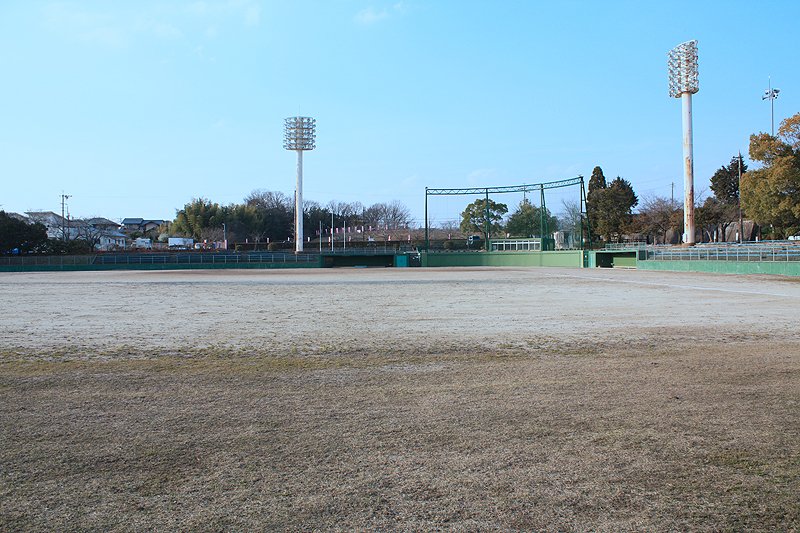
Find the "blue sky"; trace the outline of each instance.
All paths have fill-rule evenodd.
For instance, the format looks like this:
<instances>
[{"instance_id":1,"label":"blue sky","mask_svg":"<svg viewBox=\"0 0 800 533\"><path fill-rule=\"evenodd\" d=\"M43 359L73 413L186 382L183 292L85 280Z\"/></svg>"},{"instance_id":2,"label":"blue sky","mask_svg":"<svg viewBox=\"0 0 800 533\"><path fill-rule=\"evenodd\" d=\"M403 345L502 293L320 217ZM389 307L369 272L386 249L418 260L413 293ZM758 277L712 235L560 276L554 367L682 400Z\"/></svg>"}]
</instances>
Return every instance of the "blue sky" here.
<instances>
[{"instance_id":1,"label":"blue sky","mask_svg":"<svg viewBox=\"0 0 800 533\"><path fill-rule=\"evenodd\" d=\"M294 193L295 155L282 149L283 118L298 114L317 117L317 149L305 156L304 197L319 201L404 202L421 223L425 187L497 186L548 181L589 174L599 164L610 179L618 175L631 181L639 196L669 196L674 181L676 198L683 195L680 102L667 94L666 54L670 48L691 38L699 41L700 91L694 98L696 190L707 189L710 175L740 149L746 154L750 133L770 130L770 103L760 100L769 79L782 91L775 103L776 123L800 110L797 24L800 2L651 2L373 1L351 0L270 2L257 0L40 2L6 0L0 3L0 180L0 209L21 212L33 209L59 211L61 190L71 195L68 206L73 216L173 218L176 210L196 196L228 205L258 188ZM453 219L470 198L432 203L433 220ZM547 201L558 212L558 196Z\"/></svg>"}]
</instances>

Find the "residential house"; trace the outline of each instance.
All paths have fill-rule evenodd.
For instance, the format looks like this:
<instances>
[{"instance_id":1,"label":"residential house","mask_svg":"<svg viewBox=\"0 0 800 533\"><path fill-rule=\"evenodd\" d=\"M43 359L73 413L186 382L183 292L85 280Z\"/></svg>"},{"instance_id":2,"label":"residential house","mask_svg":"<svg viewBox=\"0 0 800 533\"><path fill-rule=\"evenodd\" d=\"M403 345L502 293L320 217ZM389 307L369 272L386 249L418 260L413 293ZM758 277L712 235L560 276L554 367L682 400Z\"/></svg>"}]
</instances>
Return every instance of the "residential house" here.
<instances>
[{"instance_id":1,"label":"residential house","mask_svg":"<svg viewBox=\"0 0 800 533\"><path fill-rule=\"evenodd\" d=\"M47 230L47 234L48 238L57 239L63 239L66 233L66 239L74 239L76 235L69 219L66 219L55 213L50 211L30 211L25 213L31 223L39 223L45 226Z\"/></svg>"},{"instance_id":2,"label":"residential house","mask_svg":"<svg viewBox=\"0 0 800 533\"><path fill-rule=\"evenodd\" d=\"M167 221L163 220L155 219L131 218L126 218L122 220L123 230L129 234L136 232L145 233L152 230L156 230Z\"/></svg>"},{"instance_id":3,"label":"residential house","mask_svg":"<svg viewBox=\"0 0 800 533\"><path fill-rule=\"evenodd\" d=\"M120 224L105 218L99 217L87 219L84 221L88 225L102 231L120 231Z\"/></svg>"},{"instance_id":4,"label":"residential house","mask_svg":"<svg viewBox=\"0 0 800 533\"><path fill-rule=\"evenodd\" d=\"M14 212L5 212L8 217L21 221L27 224L31 224L34 223L30 218L25 215Z\"/></svg>"},{"instance_id":5,"label":"residential house","mask_svg":"<svg viewBox=\"0 0 800 533\"><path fill-rule=\"evenodd\" d=\"M41 223L46 227L48 238L61 239L66 235L67 240L74 240L78 239L90 242L95 250L102 251L125 247L126 237L119 229L120 225L106 218L98 217L87 219L65 219L53 212L25 212L30 222Z\"/></svg>"},{"instance_id":6,"label":"residential house","mask_svg":"<svg viewBox=\"0 0 800 533\"><path fill-rule=\"evenodd\" d=\"M77 232L77 238L85 240L91 243L93 248L98 251L107 251L126 247L126 235L120 231L120 225L108 219L100 217L94 218L77 220L71 221Z\"/></svg>"}]
</instances>

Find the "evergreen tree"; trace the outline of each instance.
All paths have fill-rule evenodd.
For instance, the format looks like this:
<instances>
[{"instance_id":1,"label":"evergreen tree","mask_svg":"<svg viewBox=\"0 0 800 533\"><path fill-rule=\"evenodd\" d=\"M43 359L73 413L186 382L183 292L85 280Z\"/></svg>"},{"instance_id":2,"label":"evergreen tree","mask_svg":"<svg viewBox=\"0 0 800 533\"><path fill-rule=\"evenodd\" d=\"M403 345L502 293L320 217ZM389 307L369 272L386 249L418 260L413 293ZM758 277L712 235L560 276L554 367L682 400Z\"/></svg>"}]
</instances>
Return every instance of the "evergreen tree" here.
<instances>
[{"instance_id":1,"label":"evergreen tree","mask_svg":"<svg viewBox=\"0 0 800 533\"><path fill-rule=\"evenodd\" d=\"M502 222L503 216L508 212L508 208L506 204L498 203L488 198L488 215L489 235L486 234L487 218L487 199L478 199L468 205L462 213L462 220L460 226L461 231L468 234L477 233L483 234L484 239L488 239L491 234L495 234L499 232L503 229Z\"/></svg>"},{"instance_id":2,"label":"evergreen tree","mask_svg":"<svg viewBox=\"0 0 800 533\"><path fill-rule=\"evenodd\" d=\"M601 234L595 229L598 223L599 205L600 197L607 187L606 179L600 166L596 166L593 170L588 185L586 210L591 232L589 237L591 243L595 238Z\"/></svg>"},{"instance_id":3,"label":"evergreen tree","mask_svg":"<svg viewBox=\"0 0 800 533\"><path fill-rule=\"evenodd\" d=\"M711 179L711 188L716 199L725 204L738 206L739 194L739 157L738 155L731 158L729 165L720 167L714 174ZM742 160L741 171L743 176L747 170L747 166Z\"/></svg>"},{"instance_id":4,"label":"evergreen tree","mask_svg":"<svg viewBox=\"0 0 800 533\"><path fill-rule=\"evenodd\" d=\"M174 232L199 240L205 229L212 227L220 227L223 221L221 215L222 213L219 204L213 203L206 199L202 198L196 198L189 203L185 204L184 208L179 210L173 223L172 228Z\"/></svg>"},{"instance_id":5,"label":"evergreen tree","mask_svg":"<svg viewBox=\"0 0 800 533\"><path fill-rule=\"evenodd\" d=\"M638 199L631 185L627 180L617 177L606 188L595 191L593 198L595 222L592 226L592 231L597 235L602 235L606 241L618 241L621 237L630 227L632 216L632 210L638 203Z\"/></svg>"},{"instance_id":6,"label":"evergreen tree","mask_svg":"<svg viewBox=\"0 0 800 533\"><path fill-rule=\"evenodd\" d=\"M506 225L506 232L513 237L524 237L543 236L542 223L542 211L540 207L532 205L530 201L525 198L519 205L515 211L510 216ZM548 235L558 229L558 219L552 215L546 207L544 211L545 222Z\"/></svg>"},{"instance_id":7,"label":"evergreen tree","mask_svg":"<svg viewBox=\"0 0 800 533\"><path fill-rule=\"evenodd\" d=\"M44 248L48 240L45 226L39 223L29 224L10 215L0 210L0 254L5 254L10 252L15 249L20 253L39 251Z\"/></svg>"}]
</instances>

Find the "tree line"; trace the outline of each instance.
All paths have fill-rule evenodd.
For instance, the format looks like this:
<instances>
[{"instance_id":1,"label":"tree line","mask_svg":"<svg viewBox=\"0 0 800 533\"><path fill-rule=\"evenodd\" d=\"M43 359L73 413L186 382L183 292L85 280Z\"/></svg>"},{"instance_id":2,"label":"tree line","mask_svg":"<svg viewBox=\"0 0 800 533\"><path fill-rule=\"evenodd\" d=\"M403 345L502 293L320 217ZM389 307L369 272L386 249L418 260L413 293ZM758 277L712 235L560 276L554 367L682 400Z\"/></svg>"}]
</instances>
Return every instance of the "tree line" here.
<instances>
[{"instance_id":1,"label":"tree line","mask_svg":"<svg viewBox=\"0 0 800 533\"><path fill-rule=\"evenodd\" d=\"M222 240L224 235L230 241L255 243L294 240L295 200L282 192L254 190L240 203L221 205L204 198L196 198L177 211L176 217L170 228L171 233L200 240ZM365 206L359 202L345 202L331 201L324 205L314 201L305 201L303 207L304 240L318 238L322 228L322 236L329 234L332 228L355 227L377 231L391 231L409 228L411 216L409 209L399 201L380 203Z\"/></svg>"}]
</instances>

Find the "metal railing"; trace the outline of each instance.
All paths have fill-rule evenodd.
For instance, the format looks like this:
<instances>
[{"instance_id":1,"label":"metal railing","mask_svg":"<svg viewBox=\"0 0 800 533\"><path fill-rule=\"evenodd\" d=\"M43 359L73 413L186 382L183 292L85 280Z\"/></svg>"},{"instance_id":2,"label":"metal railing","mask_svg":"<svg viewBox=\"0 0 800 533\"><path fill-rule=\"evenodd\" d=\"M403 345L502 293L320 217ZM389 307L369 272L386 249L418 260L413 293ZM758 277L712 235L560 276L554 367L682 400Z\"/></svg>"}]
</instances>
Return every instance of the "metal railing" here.
<instances>
[{"instance_id":1,"label":"metal railing","mask_svg":"<svg viewBox=\"0 0 800 533\"><path fill-rule=\"evenodd\" d=\"M386 245L383 244L374 246L349 246L346 248L337 247L332 250L323 248L321 252L322 255L381 255L402 254L408 252L416 252L415 246L406 244L400 245ZM320 254L316 250L314 254Z\"/></svg>"},{"instance_id":2,"label":"metal railing","mask_svg":"<svg viewBox=\"0 0 800 533\"><path fill-rule=\"evenodd\" d=\"M775 262L800 261L800 245L794 244L760 243L750 243L742 245L712 246L705 245L688 248L672 247L648 247L646 251L646 259L660 261L690 261L697 260L754 262L759 261Z\"/></svg>"},{"instance_id":3,"label":"metal railing","mask_svg":"<svg viewBox=\"0 0 800 533\"><path fill-rule=\"evenodd\" d=\"M604 249L607 250L639 250L648 248L648 243L640 241L635 242L617 243L611 243L605 244Z\"/></svg>"},{"instance_id":4,"label":"metal railing","mask_svg":"<svg viewBox=\"0 0 800 533\"><path fill-rule=\"evenodd\" d=\"M173 253L113 254L87 255L81 256L43 256L29 255L0 257L0 266L55 266L114 265L199 264L209 265L224 264L277 263L314 263L319 261L319 254L301 254L273 252L254 252L250 253Z\"/></svg>"},{"instance_id":5,"label":"metal railing","mask_svg":"<svg viewBox=\"0 0 800 533\"><path fill-rule=\"evenodd\" d=\"M490 240L491 251L541 251L541 239L510 239Z\"/></svg>"}]
</instances>

